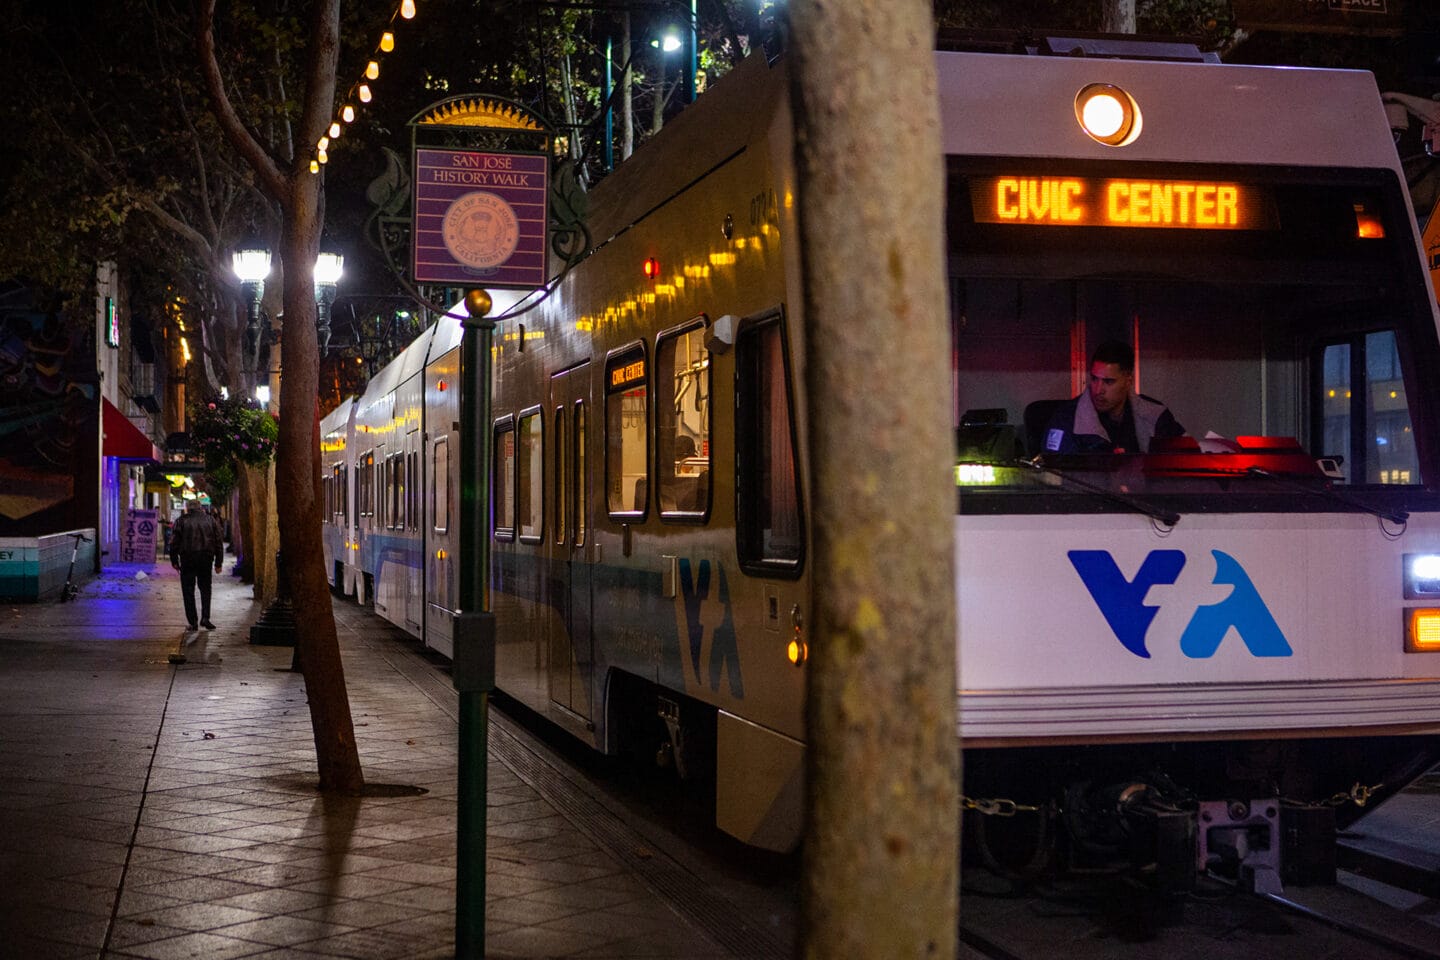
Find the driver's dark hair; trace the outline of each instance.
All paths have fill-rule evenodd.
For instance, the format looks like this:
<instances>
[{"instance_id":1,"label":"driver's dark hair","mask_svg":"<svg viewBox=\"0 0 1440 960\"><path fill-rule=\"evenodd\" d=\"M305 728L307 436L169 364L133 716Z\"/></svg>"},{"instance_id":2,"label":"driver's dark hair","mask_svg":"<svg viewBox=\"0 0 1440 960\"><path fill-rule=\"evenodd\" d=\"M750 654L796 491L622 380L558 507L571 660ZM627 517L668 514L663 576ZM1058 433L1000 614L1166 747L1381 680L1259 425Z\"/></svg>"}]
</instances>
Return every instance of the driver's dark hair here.
<instances>
[{"instance_id":1,"label":"driver's dark hair","mask_svg":"<svg viewBox=\"0 0 1440 960\"><path fill-rule=\"evenodd\" d=\"M1114 364L1127 374L1133 373L1134 364L1134 353L1128 344L1114 339L1104 341L1097 345L1092 354L1091 365L1097 363Z\"/></svg>"}]
</instances>

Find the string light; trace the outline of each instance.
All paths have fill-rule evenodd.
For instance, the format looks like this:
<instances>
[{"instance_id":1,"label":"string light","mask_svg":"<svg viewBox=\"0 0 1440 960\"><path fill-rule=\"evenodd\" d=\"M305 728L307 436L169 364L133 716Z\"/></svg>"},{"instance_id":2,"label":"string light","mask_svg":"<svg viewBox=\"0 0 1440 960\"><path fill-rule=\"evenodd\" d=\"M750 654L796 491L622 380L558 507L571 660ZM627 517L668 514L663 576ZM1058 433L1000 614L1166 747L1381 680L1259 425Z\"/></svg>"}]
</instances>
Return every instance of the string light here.
<instances>
[{"instance_id":1,"label":"string light","mask_svg":"<svg viewBox=\"0 0 1440 960\"><path fill-rule=\"evenodd\" d=\"M374 93L368 81L378 80L380 72L379 55L392 52L395 48L396 39L393 30L387 28L381 33L377 46L377 57L368 61L363 74L364 80L351 87L350 93L343 99L338 121L333 121L329 126L328 135L318 141L315 155L309 165L312 173L318 173L321 165L328 163L328 148L332 140L337 139L342 131L340 120L347 124L355 120L357 113L356 107L349 101L353 98L363 104L369 104L374 98ZM398 10L391 14L390 22L393 26L396 16L406 20L412 20L417 14L415 0L401 0Z\"/></svg>"}]
</instances>

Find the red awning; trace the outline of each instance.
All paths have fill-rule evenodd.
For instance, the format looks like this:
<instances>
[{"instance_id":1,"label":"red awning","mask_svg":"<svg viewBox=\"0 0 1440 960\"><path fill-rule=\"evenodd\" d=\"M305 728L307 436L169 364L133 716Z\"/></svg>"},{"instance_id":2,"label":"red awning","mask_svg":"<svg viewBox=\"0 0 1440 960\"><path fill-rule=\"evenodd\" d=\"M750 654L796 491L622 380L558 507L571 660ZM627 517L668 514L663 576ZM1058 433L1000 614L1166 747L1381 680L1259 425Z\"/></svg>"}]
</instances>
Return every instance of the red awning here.
<instances>
[{"instance_id":1,"label":"red awning","mask_svg":"<svg viewBox=\"0 0 1440 960\"><path fill-rule=\"evenodd\" d=\"M102 397L103 456L132 461L148 461L161 462L162 457L149 438L144 434L109 401Z\"/></svg>"}]
</instances>

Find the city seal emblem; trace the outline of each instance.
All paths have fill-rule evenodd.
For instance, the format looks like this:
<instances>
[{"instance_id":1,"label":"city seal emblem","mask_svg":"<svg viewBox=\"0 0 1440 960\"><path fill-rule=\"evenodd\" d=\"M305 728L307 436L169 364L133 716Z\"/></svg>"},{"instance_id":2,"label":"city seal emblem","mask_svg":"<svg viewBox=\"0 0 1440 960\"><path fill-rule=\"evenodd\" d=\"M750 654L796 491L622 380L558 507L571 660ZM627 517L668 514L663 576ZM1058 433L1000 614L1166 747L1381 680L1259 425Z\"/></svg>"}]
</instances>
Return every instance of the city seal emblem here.
<instances>
[{"instance_id":1,"label":"city seal emblem","mask_svg":"<svg viewBox=\"0 0 1440 960\"><path fill-rule=\"evenodd\" d=\"M448 252L464 266L483 269L495 267L505 262L516 250L519 240L519 222L515 211L505 199L493 193L477 191L462 195L451 204L443 218L442 231L443 242Z\"/></svg>"}]
</instances>

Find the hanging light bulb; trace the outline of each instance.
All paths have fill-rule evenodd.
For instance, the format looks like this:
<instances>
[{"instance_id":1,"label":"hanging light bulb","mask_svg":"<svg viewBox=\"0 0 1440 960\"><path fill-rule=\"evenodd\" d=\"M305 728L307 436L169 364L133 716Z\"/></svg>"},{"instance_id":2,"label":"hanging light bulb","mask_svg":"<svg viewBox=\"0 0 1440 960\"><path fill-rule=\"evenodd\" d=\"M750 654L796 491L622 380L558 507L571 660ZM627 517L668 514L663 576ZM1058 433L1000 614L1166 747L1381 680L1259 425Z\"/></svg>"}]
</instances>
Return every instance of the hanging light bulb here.
<instances>
[{"instance_id":1,"label":"hanging light bulb","mask_svg":"<svg viewBox=\"0 0 1440 960\"><path fill-rule=\"evenodd\" d=\"M385 31L382 35L379 44L381 51L387 53L393 51L395 45L394 34L390 31Z\"/></svg>"},{"instance_id":2,"label":"hanging light bulb","mask_svg":"<svg viewBox=\"0 0 1440 960\"><path fill-rule=\"evenodd\" d=\"M317 144L317 149L322 151L327 150L330 143L330 138L326 136L320 138Z\"/></svg>"},{"instance_id":3,"label":"hanging light bulb","mask_svg":"<svg viewBox=\"0 0 1440 960\"><path fill-rule=\"evenodd\" d=\"M366 79L375 80L379 78L379 65L377 61L373 60L368 62L365 72Z\"/></svg>"},{"instance_id":4,"label":"hanging light bulb","mask_svg":"<svg viewBox=\"0 0 1440 960\"><path fill-rule=\"evenodd\" d=\"M328 163L328 154L324 149L317 152L317 160L319 164L324 164Z\"/></svg>"},{"instance_id":5,"label":"hanging light bulb","mask_svg":"<svg viewBox=\"0 0 1440 960\"><path fill-rule=\"evenodd\" d=\"M400 11L401 16L406 19L413 19L416 14L416 9L414 0L402 0Z\"/></svg>"},{"instance_id":6,"label":"hanging light bulb","mask_svg":"<svg viewBox=\"0 0 1440 960\"><path fill-rule=\"evenodd\" d=\"M338 139L341 133L341 127L339 122L332 122L329 129L329 137L332 139Z\"/></svg>"},{"instance_id":7,"label":"hanging light bulb","mask_svg":"<svg viewBox=\"0 0 1440 960\"><path fill-rule=\"evenodd\" d=\"M320 166L317 160L312 159L310 162L310 171L312 174L316 174L319 172Z\"/></svg>"},{"instance_id":8,"label":"hanging light bulb","mask_svg":"<svg viewBox=\"0 0 1440 960\"><path fill-rule=\"evenodd\" d=\"M358 88L358 97L362 103L369 103L372 98L372 94L368 85L369 84L360 84Z\"/></svg>"},{"instance_id":9,"label":"hanging light bulb","mask_svg":"<svg viewBox=\"0 0 1440 960\"><path fill-rule=\"evenodd\" d=\"M355 112L353 106L347 103L342 110L341 118L346 123L354 122Z\"/></svg>"}]
</instances>

